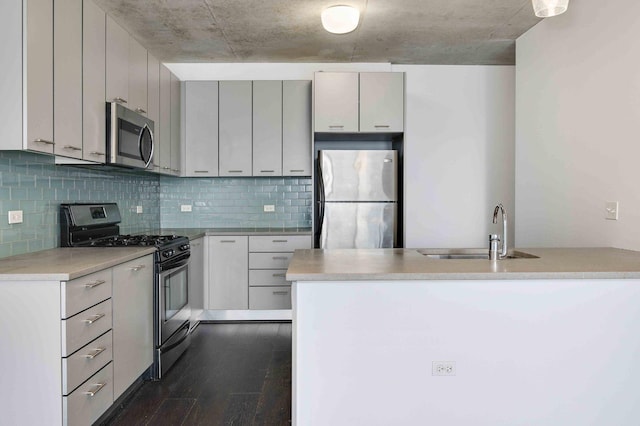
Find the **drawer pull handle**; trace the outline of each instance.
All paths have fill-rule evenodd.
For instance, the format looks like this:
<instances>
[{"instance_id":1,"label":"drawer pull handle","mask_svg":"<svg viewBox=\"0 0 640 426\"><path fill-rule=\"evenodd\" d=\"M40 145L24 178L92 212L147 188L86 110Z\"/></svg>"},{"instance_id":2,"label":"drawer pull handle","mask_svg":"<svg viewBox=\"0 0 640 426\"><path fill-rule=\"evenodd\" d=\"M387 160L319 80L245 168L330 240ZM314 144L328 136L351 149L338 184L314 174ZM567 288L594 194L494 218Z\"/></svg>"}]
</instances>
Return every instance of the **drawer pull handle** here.
<instances>
[{"instance_id":1,"label":"drawer pull handle","mask_svg":"<svg viewBox=\"0 0 640 426\"><path fill-rule=\"evenodd\" d=\"M329 128L335 128L340 129L344 128L344 125L329 125Z\"/></svg>"},{"instance_id":2,"label":"drawer pull handle","mask_svg":"<svg viewBox=\"0 0 640 426\"><path fill-rule=\"evenodd\" d=\"M127 102L127 100L123 98L119 97L117 97L113 99L113 103L114 102L121 104L126 104Z\"/></svg>"},{"instance_id":3,"label":"drawer pull handle","mask_svg":"<svg viewBox=\"0 0 640 426\"><path fill-rule=\"evenodd\" d=\"M273 277L284 277L287 275L284 273L279 273L275 274L272 274Z\"/></svg>"},{"instance_id":4,"label":"drawer pull handle","mask_svg":"<svg viewBox=\"0 0 640 426\"><path fill-rule=\"evenodd\" d=\"M287 291L272 291L273 295L288 295L289 292Z\"/></svg>"},{"instance_id":5,"label":"drawer pull handle","mask_svg":"<svg viewBox=\"0 0 640 426\"><path fill-rule=\"evenodd\" d=\"M304 172L304 169L290 169L290 172L296 173L300 173Z\"/></svg>"},{"instance_id":6,"label":"drawer pull handle","mask_svg":"<svg viewBox=\"0 0 640 426\"><path fill-rule=\"evenodd\" d=\"M95 383L97 384L92 385L96 387L93 391L89 391L83 392L83 394L93 397L101 390L106 386L106 383Z\"/></svg>"},{"instance_id":7,"label":"drawer pull handle","mask_svg":"<svg viewBox=\"0 0 640 426\"><path fill-rule=\"evenodd\" d=\"M62 148L66 149L78 151L80 151L83 149L75 146L70 145L66 145Z\"/></svg>"},{"instance_id":8,"label":"drawer pull handle","mask_svg":"<svg viewBox=\"0 0 640 426\"><path fill-rule=\"evenodd\" d=\"M106 283L106 281L104 280L97 280L91 283L85 284L85 288L90 289Z\"/></svg>"},{"instance_id":9,"label":"drawer pull handle","mask_svg":"<svg viewBox=\"0 0 640 426\"><path fill-rule=\"evenodd\" d=\"M140 270L145 268L147 266L143 265L136 265L138 266L134 266L130 268L133 272L136 272Z\"/></svg>"},{"instance_id":10,"label":"drawer pull handle","mask_svg":"<svg viewBox=\"0 0 640 426\"><path fill-rule=\"evenodd\" d=\"M222 240L219 242L224 243L236 243L236 240Z\"/></svg>"},{"instance_id":11,"label":"drawer pull handle","mask_svg":"<svg viewBox=\"0 0 640 426\"><path fill-rule=\"evenodd\" d=\"M148 112L145 109L141 108L136 108L136 112L143 114L145 114Z\"/></svg>"},{"instance_id":12,"label":"drawer pull handle","mask_svg":"<svg viewBox=\"0 0 640 426\"><path fill-rule=\"evenodd\" d=\"M90 152L91 155L98 156L105 156L105 153L94 151L95 152Z\"/></svg>"},{"instance_id":13,"label":"drawer pull handle","mask_svg":"<svg viewBox=\"0 0 640 426\"><path fill-rule=\"evenodd\" d=\"M389 125L374 125L375 128L388 128L391 126Z\"/></svg>"},{"instance_id":14,"label":"drawer pull handle","mask_svg":"<svg viewBox=\"0 0 640 426\"><path fill-rule=\"evenodd\" d=\"M228 170L229 173L241 173L244 171L242 170Z\"/></svg>"},{"instance_id":15,"label":"drawer pull handle","mask_svg":"<svg viewBox=\"0 0 640 426\"><path fill-rule=\"evenodd\" d=\"M209 173L209 171L207 170L194 170L194 173Z\"/></svg>"},{"instance_id":16,"label":"drawer pull handle","mask_svg":"<svg viewBox=\"0 0 640 426\"><path fill-rule=\"evenodd\" d=\"M276 171L272 170L260 170L261 173L273 173Z\"/></svg>"},{"instance_id":17,"label":"drawer pull handle","mask_svg":"<svg viewBox=\"0 0 640 426\"><path fill-rule=\"evenodd\" d=\"M275 260L287 260L290 259L286 256L273 256L272 259Z\"/></svg>"},{"instance_id":18,"label":"drawer pull handle","mask_svg":"<svg viewBox=\"0 0 640 426\"><path fill-rule=\"evenodd\" d=\"M85 358L89 359L93 359L100 354L106 350L106 347L101 347L93 350L91 353L84 355Z\"/></svg>"},{"instance_id":19,"label":"drawer pull handle","mask_svg":"<svg viewBox=\"0 0 640 426\"><path fill-rule=\"evenodd\" d=\"M273 243L284 243L288 242L288 240L272 240Z\"/></svg>"},{"instance_id":20,"label":"drawer pull handle","mask_svg":"<svg viewBox=\"0 0 640 426\"><path fill-rule=\"evenodd\" d=\"M34 142L39 143L50 145L55 145L55 142L43 139L35 139Z\"/></svg>"},{"instance_id":21,"label":"drawer pull handle","mask_svg":"<svg viewBox=\"0 0 640 426\"><path fill-rule=\"evenodd\" d=\"M94 323L105 316L105 314L97 314L95 315L94 315L90 318L84 320L84 322L90 325Z\"/></svg>"}]
</instances>

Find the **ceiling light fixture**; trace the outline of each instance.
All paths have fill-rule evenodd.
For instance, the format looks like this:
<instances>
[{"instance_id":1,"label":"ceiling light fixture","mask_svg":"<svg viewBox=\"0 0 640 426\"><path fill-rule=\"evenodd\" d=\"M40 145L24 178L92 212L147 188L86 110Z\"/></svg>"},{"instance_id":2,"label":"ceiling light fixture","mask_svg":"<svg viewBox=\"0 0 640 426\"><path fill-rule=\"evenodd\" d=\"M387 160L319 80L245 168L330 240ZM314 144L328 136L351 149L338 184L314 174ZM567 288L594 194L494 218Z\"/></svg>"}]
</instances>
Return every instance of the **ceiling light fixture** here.
<instances>
[{"instance_id":1,"label":"ceiling light fixture","mask_svg":"<svg viewBox=\"0 0 640 426\"><path fill-rule=\"evenodd\" d=\"M532 0L534 11L536 16L542 18L551 17L559 15L563 13L567 10L568 6L569 0Z\"/></svg>"},{"instance_id":2,"label":"ceiling light fixture","mask_svg":"<svg viewBox=\"0 0 640 426\"><path fill-rule=\"evenodd\" d=\"M322 25L326 31L336 34L345 34L351 32L357 28L360 14L359 10L351 6L341 5L335 5L327 8L322 11L321 16Z\"/></svg>"}]
</instances>

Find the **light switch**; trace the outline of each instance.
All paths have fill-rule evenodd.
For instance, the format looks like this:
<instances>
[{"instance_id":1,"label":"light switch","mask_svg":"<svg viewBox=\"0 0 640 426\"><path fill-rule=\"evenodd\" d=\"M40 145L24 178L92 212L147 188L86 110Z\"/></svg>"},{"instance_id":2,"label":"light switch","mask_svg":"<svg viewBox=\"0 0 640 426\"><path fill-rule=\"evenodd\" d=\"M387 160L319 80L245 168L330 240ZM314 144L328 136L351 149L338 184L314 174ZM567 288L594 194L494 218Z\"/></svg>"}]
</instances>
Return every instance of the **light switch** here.
<instances>
[{"instance_id":1,"label":"light switch","mask_svg":"<svg viewBox=\"0 0 640 426\"><path fill-rule=\"evenodd\" d=\"M606 202L605 207L605 219L610 220L618 220L619 210L618 201L613 201L615 202Z\"/></svg>"},{"instance_id":2,"label":"light switch","mask_svg":"<svg viewBox=\"0 0 640 426\"><path fill-rule=\"evenodd\" d=\"M15 224L22 223L23 221L23 213L22 209L17 211L9 211L8 214L8 223L11 224Z\"/></svg>"},{"instance_id":3,"label":"light switch","mask_svg":"<svg viewBox=\"0 0 640 426\"><path fill-rule=\"evenodd\" d=\"M181 212L192 212L192 205L181 205Z\"/></svg>"}]
</instances>

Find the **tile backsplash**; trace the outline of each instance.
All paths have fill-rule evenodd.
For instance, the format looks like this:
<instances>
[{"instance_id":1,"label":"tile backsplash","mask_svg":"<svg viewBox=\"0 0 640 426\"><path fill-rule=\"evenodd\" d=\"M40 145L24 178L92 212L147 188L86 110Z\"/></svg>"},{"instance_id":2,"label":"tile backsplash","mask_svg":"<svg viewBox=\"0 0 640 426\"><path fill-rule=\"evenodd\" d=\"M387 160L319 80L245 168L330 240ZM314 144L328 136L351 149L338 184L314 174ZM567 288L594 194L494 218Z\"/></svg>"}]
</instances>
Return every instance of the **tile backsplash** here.
<instances>
[{"instance_id":1,"label":"tile backsplash","mask_svg":"<svg viewBox=\"0 0 640 426\"><path fill-rule=\"evenodd\" d=\"M117 202L121 211L122 219L120 226L122 233L132 233L158 227L160 223L159 190L159 177L151 175L132 174L115 170L104 170L55 165L52 157L26 152L0 151L0 235L0 257L31 252L59 246L59 204L69 202ZM8 225L8 212L14 210L23 210L23 223ZM136 206L143 206L143 214L136 214Z\"/></svg>"},{"instance_id":2,"label":"tile backsplash","mask_svg":"<svg viewBox=\"0 0 640 426\"><path fill-rule=\"evenodd\" d=\"M59 246L59 204L69 202L117 202L122 216L121 233L134 233L156 228L197 227L251 227L282 228L311 226L311 178L178 178L125 172L114 169L84 168L55 165L52 157L28 152L0 151L0 258ZM23 210L23 223L8 225L8 211ZM192 212L184 213L180 211L181 205L192 205ZM275 212L263 212L263 205L275 205ZM143 214L136 214L136 206L143 206Z\"/></svg>"},{"instance_id":3,"label":"tile backsplash","mask_svg":"<svg viewBox=\"0 0 640 426\"><path fill-rule=\"evenodd\" d=\"M163 227L171 228L190 227L218 227L222 228L243 227L278 228L311 227L311 178L298 177L250 178L183 178L161 177L160 186L161 223ZM192 212L181 212L181 205L192 205ZM264 212L264 205L274 205L275 212Z\"/></svg>"}]
</instances>

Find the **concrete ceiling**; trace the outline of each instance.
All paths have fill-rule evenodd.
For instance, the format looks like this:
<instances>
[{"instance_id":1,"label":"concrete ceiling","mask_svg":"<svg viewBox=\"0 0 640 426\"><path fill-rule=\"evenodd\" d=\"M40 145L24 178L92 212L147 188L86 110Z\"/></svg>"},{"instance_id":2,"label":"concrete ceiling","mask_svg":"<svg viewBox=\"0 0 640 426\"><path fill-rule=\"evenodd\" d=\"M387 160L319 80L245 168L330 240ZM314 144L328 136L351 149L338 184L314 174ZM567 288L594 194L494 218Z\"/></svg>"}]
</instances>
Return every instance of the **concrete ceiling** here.
<instances>
[{"instance_id":1,"label":"concrete ceiling","mask_svg":"<svg viewBox=\"0 0 640 426\"><path fill-rule=\"evenodd\" d=\"M397 64L469 64L512 65L515 61L515 39L539 22L532 10L531 0L217 0L95 0L99 5L163 62L387 62ZM349 4L361 9L360 26L351 34L335 35L324 31L320 22L320 11L333 4Z\"/></svg>"}]
</instances>

